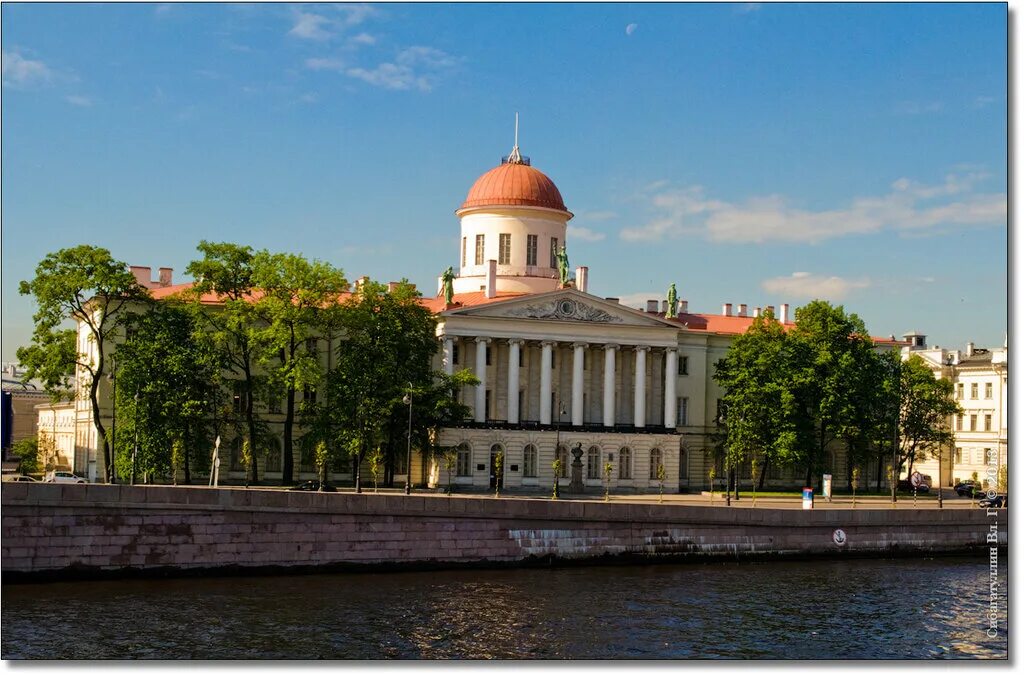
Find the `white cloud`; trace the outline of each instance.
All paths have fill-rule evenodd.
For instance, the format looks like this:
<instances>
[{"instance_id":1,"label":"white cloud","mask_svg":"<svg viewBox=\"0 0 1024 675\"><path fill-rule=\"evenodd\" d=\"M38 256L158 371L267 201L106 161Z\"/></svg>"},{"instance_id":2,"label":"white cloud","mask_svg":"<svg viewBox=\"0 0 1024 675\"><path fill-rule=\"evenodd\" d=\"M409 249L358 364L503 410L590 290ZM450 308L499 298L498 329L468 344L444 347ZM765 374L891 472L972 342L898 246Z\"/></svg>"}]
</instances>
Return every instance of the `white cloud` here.
<instances>
[{"instance_id":1,"label":"white cloud","mask_svg":"<svg viewBox=\"0 0 1024 675\"><path fill-rule=\"evenodd\" d=\"M15 52L3 51L1 56L2 60L2 84L6 86L31 86L37 84L44 84L50 82L53 76L53 71L41 61L28 59Z\"/></svg>"},{"instance_id":2,"label":"white cloud","mask_svg":"<svg viewBox=\"0 0 1024 675\"><path fill-rule=\"evenodd\" d=\"M978 96L974 99L973 106L975 108L982 108L986 107L994 102L996 98L989 96Z\"/></svg>"},{"instance_id":3,"label":"white cloud","mask_svg":"<svg viewBox=\"0 0 1024 675\"><path fill-rule=\"evenodd\" d=\"M345 64L342 60L334 58L310 58L305 61L305 68L312 70L327 70L339 72L344 72Z\"/></svg>"},{"instance_id":4,"label":"white cloud","mask_svg":"<svg viewBox=\"0 0 1024 675\"><path fill-rule=\"evenodd\" d=\"M755 2L750 2L746 3L742 3L735 9L736 13L742 14L749 13L757 11L761 9L761 3Z\"/></svg>"},{"instance_id":5,"label":"white cloud","mask_svg":"<svg viewBox=\"0 0 1024 675\"><path fill-rule=\"evenodd\" d=\"M91 107L93 104L93 100L89 97L78 95L69 95L65 97L67 102L73 105L81 107Z\"/></svg>"},{"instance_id":6,"label":"white cloud","mask_svg":"<svg viewBox=\"0 0 1024 675\"><path fill-rule=\"evenodd\" d=\"M903 101L897 103L894 108L895 113L903 115L916 115L940 112L944 107L943 103L936 101L925 102L915 101Z\"/></svg>"},{"instance_id":7,"label":"white cloud","mask_svg":"<svg viewBox=\"0 0 1024 675\"><path fill-rule=\"evenodd\" d=\"M606 236L604 233L594 231L588 228L571 225L567 226L567 234L570 238L574 238L582 241L593 242L604 240Z\"/></svg>"},{"instance_id":8,"label":"white cloud","mask_svg":"<svg viewBox=\"0 0 1024 675\"><path fill-rule=\"evenodd\" d=\"M975 184L987 177L983 172L965 174L951 174L939 185L926 185L903 178L893 182L889 193L881 196L857 198L844 208L814 211L793 206L781 195L756 196L738 204L706 198L703 187L670 188L658 187L644 191L642 195L653 211L651 219L643 225L624 228L619 234L625 241L654 241L690 234L702 234L711 241L731 243L758 243L770 241L813 243L850 235L872 233L884 230L924 232L941 225L963 226L1006 225L1007 203L1005 193L974 193Z\"/></svg>"},{"instance_id":9,"label":"white cloud","mask_svg":"<svg viewBox=\"0 0 1024 675\"><path fill-rule=\"evenodd\" d=\"M855 279L845 279L835 276L827 277L806 272L796 272L788 277L778 277L764 280L761 284L762 289L768 293L796 299L817 299L840 300L853 291L870 287L872 282L867 278Z\"/></svg>"},{"instance_id":10,"label":"white cloud","mask_svg":"<svg viewBox=\"0 0 1024 675\"><path fill-rule=\"evenodd\" d=\"M297 38L321 41L326 40L333 36L333 32L326 28L332 26L332 21L326 17L316 14L298 11L295 16L295 22L288 34Z\"/></svg>"},{"instance_id":11,"label":"white cloud","mask_svg":"<svg viewBox=\"0 0 1024 675\"><path fill-rule=\"evenodd\" d=\"M639 25L635 23L631 23L626 26L625 30L626 36L631 36L636 30Z\"/></svg>"},{"instance_id":12,"label":"white cloud","mask_svg":"<svg viewBox=\"0 0 1024 675\"><path fill-rule=\"evenodd\" d=\"M431 91L438 75L444 70L456 64L455 58L439 49L422 46L414 46L404 49L398 53L394 62L383 62L372 68L350 68L345 71L350 77L360 79L372 85L395 90L418 89L425 92Z\"/></svg>"},{"instance_id":13,"label":"white cloud","mask_svg":"<svg viewBox=\"0 0 1024 675\"><path fill-rule=\"evenodd\" d=\"M373 35L364 32L354 36L349 39L349 43L355 45L372 45L376 43L376 39Z\"/></svg>"},{"instance_id":14,"label":"white cloud","mask_svg":"<svg viewBox=\"0 0 1024 675\"><path fill-rule=\"evenodd\" d=\"M299 101L303 103L310 104L316 103L320 99L316 93L310 92L300 96Z\"/></svg>"}]
</instances>

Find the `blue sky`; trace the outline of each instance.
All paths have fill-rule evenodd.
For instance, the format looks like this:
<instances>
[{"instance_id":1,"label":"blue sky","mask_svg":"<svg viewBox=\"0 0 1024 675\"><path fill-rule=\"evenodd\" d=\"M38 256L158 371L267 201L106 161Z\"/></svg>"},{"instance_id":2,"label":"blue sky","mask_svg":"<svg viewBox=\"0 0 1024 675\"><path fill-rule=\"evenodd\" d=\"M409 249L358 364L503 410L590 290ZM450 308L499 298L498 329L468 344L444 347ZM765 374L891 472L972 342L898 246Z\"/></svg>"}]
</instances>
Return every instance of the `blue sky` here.
<instances>
[{"instance_id":1,"label":"blue sky","mask_svg":"<svg viewBox=\"0 0 1024 675\"><path fill-rule=\"evenodd\" d=\"M831 299L860 314L875 335L921 330L934 345L1002 344L1006 323L1007 8L999 4L888 5L781 4L609 5L23 5L3 4L2 164L2 358L9 361L30 336L32 304L16 290L46 252L81 243L101 245L129 264L173 267L179 280L200 239L226 240L329 260L353 279L365 274L384 281L407 277L431 294L440 271L457 262L458 223L454 213L472 182L511 149L513 113L520 112L520 147L559 187L574 217L569 238L570 263L591 267L591 292L631 300L660 297L673 281L693 311L718 312L724 302L799 306L815 296Z\"/></svg>"}]
</instances>

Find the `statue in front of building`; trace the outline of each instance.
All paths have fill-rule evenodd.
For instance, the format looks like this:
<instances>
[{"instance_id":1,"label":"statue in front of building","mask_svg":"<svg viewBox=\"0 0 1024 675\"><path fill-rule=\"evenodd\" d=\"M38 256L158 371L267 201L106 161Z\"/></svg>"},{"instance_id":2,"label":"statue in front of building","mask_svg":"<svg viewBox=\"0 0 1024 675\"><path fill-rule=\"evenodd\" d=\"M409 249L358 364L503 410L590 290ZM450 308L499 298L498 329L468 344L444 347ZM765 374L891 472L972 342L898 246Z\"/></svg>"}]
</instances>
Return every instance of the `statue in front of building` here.
<instances>
[{"instance_id":1,"label":"statue in front of building","mask_svg":"<svg viewBox=\"0 0 1024 675\"><path fill-rule=\"evenodd\" d=\"M677 315L676 310L678 297L675 284L671 283L667 293L667 310L664 318L675 318Z\"/></svg>"},{"instance_id":2,"label":"statue in front of building","mask_svg":"<svg viewBox=\"0 0 1024 675\"><path fill-rule=\"evenodd\" d=\"M560 284L562 287L566 287L569 281L569 261L565 246L563 245L556 254L556 258L558 265Z\"/></svg>"},{"instance_id":3,"label":"statue in front of building","mask_svg":"<svg viewBox=\"0 0 1024 675\"><path fill-rule=\"evenodd\" d=\"M446 306L453 304L453 295L454 297L453 282L455 277L452 266L449 266L443 273L441 279L442 279L443 289Z\"/></svg>"}]
</instances>

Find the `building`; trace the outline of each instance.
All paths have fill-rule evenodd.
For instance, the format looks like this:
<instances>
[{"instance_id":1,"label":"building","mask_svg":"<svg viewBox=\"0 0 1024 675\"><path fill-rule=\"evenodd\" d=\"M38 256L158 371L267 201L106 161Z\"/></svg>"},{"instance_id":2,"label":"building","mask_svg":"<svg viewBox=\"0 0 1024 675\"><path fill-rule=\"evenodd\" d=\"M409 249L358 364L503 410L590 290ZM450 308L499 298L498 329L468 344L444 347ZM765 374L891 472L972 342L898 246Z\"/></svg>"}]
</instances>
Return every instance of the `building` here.
<instances>
[{"instance_id":1,"label":"building","mask_svg":"<svg viewBox=\"0 0 1024 675\"><path fill-rule=\"evenodd\" d=\"M903 358L908 358L912 354L920 355L934 371L937 377L945 377L953 382L955 399L964 412L949 421L955 438L950 447L943 448L941 454L941 468L938 456L917 462L917 470L932 477L933 482L948 487L967 479L984 480L991 470L996 478L1001 468L1007 465L1007 436L1008 415L1007 401L1008 349L1006 344L997 348L978 348L970 341L964 351L925 346L925 335L914 332L905 335L910 344L902 349Z\"/></svg>"},{"instance_id":2,"label":"building","mask_svg":"<svg viewBox=\"0 0 1024 675\"><path fill-rule=\"evenodd\" d=\"M708 450L718 423L723 393L712 377L714 363L724 356L733 338L746 331L762 308L725 302L719 314L691 313L686 299L669 308L667 300L650 299L640 308L627 307L613 297L598 297L588 292L590 269L579 265L571 279L563 255L568 221L573 217L555 184L514 147L508 157L476 180L456 213L462 228L450 303L444 293L444 276L439 278L437 295L422 302L438 315L436 368L449 372L468 367L482 383L460 393L474 414L464 425L439 430L441 445L458 449L452 483L468 486L547 491L555 480L554 459L561 459L559 481L569 490L574 449L581 454L583 487L599 491L609 464L611 488L618 492L657 491L663 470L666 491L698 491L709 488ZM87 396L75 400L74 469L93 480L104 474ZM172 283L172 270L163 267L154 281L148 267L131 269L157 300L189 287ZM220 475L232 481L244 478L239 456L240 439L223 439ZM414 483L436 485L448 482L447 470L436 461L427 464L417 454L411 468ZM776 468L768 473L766 484L776 487L801 485L804 475ZM113 379L100 382L101 415L112 430L116 424L111 406ZM313 459L302 454L301 443L295 443L296 478L315 478ZM281 466L279 446L265 458L260 474L273 479ZM829 452L824 471L845 476L843 455ZM266 403L260 411L274 429L283 417L278 406ZM341 343L322 339L315 346L325 357ZM93 359L95 348L81 331L79 350ZM348 480L351 468L340 464L332 480ZM791 326L788 304L780 303L776 315ZM895 339L877 339L881 349L904 345ZM502 454L502 475L495 475L495 457ZM395 478L404 482L404 466ZM202 300L216 305L217 297Z\"/></svg>"},{"instance_id":3,"label":"building","mask_svg":"<svg viewBox=\"0 0 1024 675\"><path fill-rule=\"evenodd\" d=\"M35 407L39 404L49 400L49 396L37 381L22 382L23 370L13 363L5 363L3 367L2 390L2 449L3 473L15 472L19 459L11 454L11 447L20 440L37 436L37 418Z\"/></svg>"}]
</instances>

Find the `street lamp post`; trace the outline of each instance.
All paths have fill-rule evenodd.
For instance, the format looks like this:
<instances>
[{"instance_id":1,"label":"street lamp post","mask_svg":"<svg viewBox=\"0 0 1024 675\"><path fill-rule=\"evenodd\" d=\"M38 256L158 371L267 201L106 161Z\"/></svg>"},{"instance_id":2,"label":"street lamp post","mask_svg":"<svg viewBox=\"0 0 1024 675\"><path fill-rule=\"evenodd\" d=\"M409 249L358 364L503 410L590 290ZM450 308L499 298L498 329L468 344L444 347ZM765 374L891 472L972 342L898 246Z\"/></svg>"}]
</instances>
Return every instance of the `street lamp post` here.
<instances>
[{"instance_id":1,"label":"street lamp post","mask_svg":"<svg viewBox=\"0 0 1024 675\"><path fill-rule=\"evenodd\" d=\"M134 434L134 443L132 455L131 470L131 485L135 485L136 481L137 461L137 456L139 447L138 432L139 423L138 420L138 411L140 398L140 394L137 388L134 398L135 403L134 422L135 431Z\"/></svg>"},{"instance_id":2,"label":"street lamp post","mask_svg":"<svg viewBox=\"0 0 1024 675\"><path fill-rule=\"evenodd\" d=\"M405 494L410 496L411 492L412 471L411 460L411 433L412 411L412 385L410 382L409 391L403 399L403 403L407 404L409 408L407 436L407 479L405 487Z\"/></svg>"},{"instance_id":3,"label":"street lamp post","mask_svg":"<svg viewBox=\"0 0 1024 675\"><path fill-rule=\"evenodd\" d=\"M116 414L117 398L116 389L117 385L116 372L116 364L115 355L111 354L110 358L111 362L111 368L108 374L108 379L112 385L112 412L111 435L111 458L110 467L108 467L108 481L112 483L116 483Z\"/></svg>"},{"instance_id":4,"label":"street lamp post","mask_svg":"<svg viewBox=\"0 0 1024 675\"><path fill-rule=\"evenodd\" d=\"M555 458L559 460L560 427L560 421L561 417L566 412L562 401L559 397L556 413L555 427L556 429ZM554 481L554 496L559 498L559 482L560 476L556 474ZM559 473L560 473L562 466L560 465Z\"/></svg>"}]
</instances>

